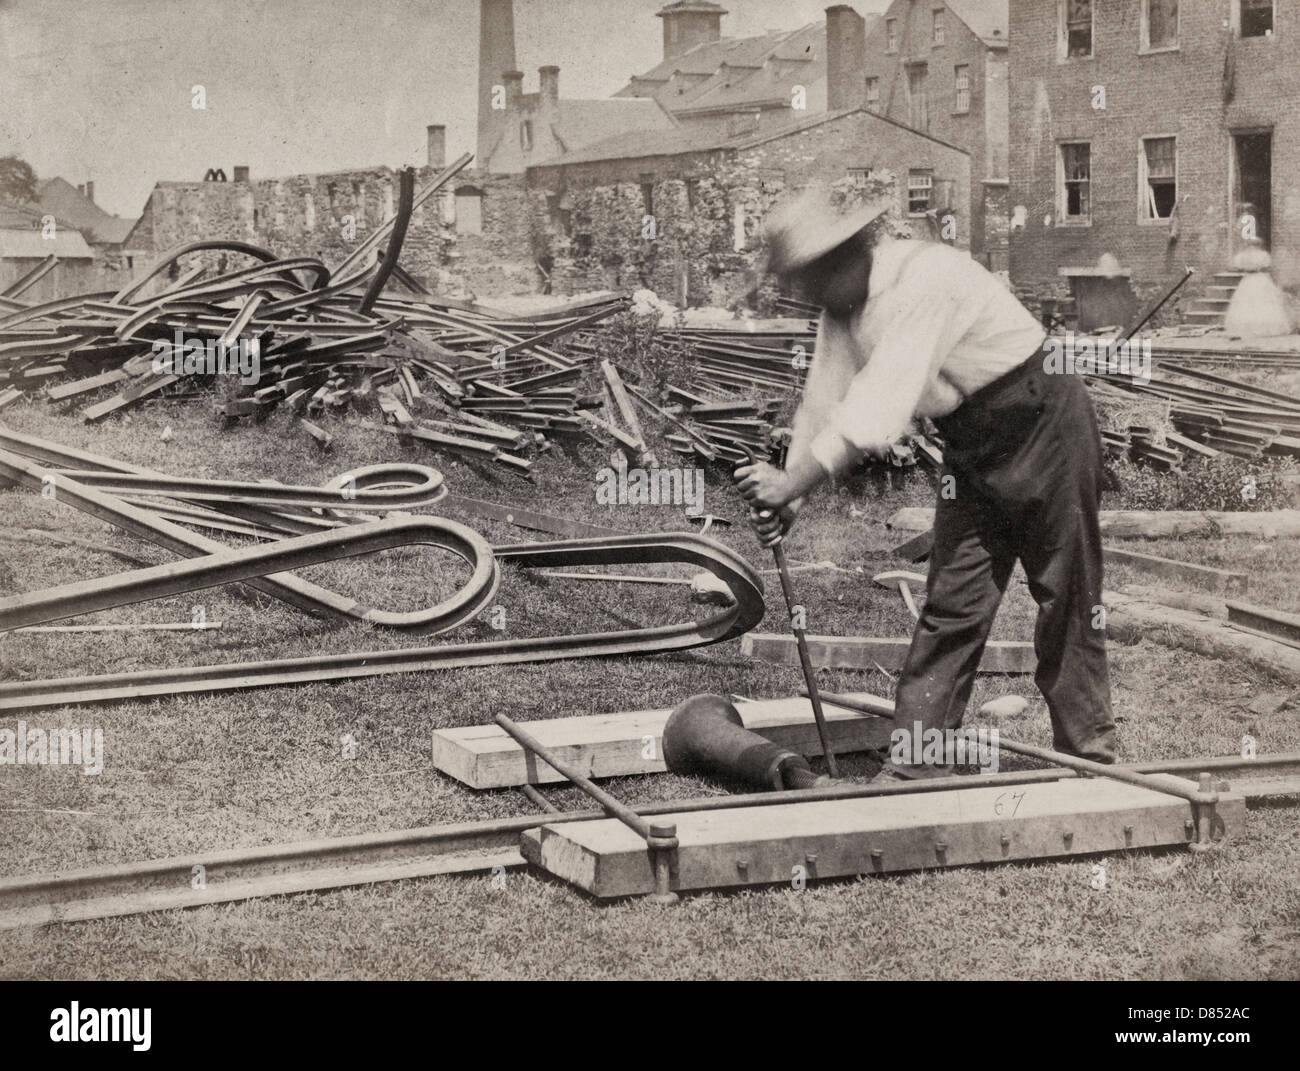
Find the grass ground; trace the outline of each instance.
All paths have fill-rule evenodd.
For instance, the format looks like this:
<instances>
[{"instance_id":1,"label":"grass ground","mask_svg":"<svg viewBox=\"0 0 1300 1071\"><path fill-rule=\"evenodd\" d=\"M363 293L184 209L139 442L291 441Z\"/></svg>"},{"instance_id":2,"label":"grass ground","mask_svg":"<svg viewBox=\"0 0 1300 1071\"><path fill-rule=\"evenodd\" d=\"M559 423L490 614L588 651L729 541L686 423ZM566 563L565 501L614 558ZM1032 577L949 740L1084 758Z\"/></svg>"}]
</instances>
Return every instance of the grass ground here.
<instances>
[{"instance_id":1,"label":"grass ground","mask_svg":"<svg viewBox=\"0 0 1300 1071\"><path fill-rule=\"evenodd\" d=\"M1105 890L1092 889L1093 860L968 869L688 897L670 913L638 901L600 906L540 874L513 871L500 891L484 875L446 877L304 896L0 933L0 978L680 978L792 977L1297 978L1300 965L1300 810L1270 805L1251 810L1244 833L1206 857L1178 852L1107 857ZM793 694L801 684L797 669L748 662L735 642L679 655L473 670L44 711L27 717L30 724L103 728L105 772L93 778L62 768L0 768L0 874L6 876L242 846L528 813L534 808L515 791L475 793L447 780L429 765L430 730L485 721L499 709L523 720L670 705L702 690L762 697ZM168 472L319 483L348 468L408 456L440 468L454 492L633 531L684 529L680 507L598 507L593 489L606 452L591 445L542 457L534 484L416 450L342 420L326 423L338 438L328 455L281 418L222 432L204 404L168 402L90 428L40 402L6 409L9 426ZM82 635L0 634L0 678L8 680L397 646L414 642L363 627L327 627L271 599L232 587L96 614L103 621L188 621L197 602L221 631ZM1145 642L1112 648L1112 678L1124 760L1233 753L1249 727L1265 752L1300 748L1300 718L1292 708L1262 719L1244 710L1256 694L1289 689L1249 668ZM813 633L908 635L911 621L899 598L870 584L871 573L898 566L883 518L902 505L929 504L933 494L924 476L894 474L818 496L787 543L793 561L833 561L845 571L800 572L794 581ZM0 591L9 594L164 560L167 555L84 515L26 492L0 490ZM509 570L498 593L510 637L605 630L680 619L694 610L679 587L540 580ZM449 593L465 574L464 566L426 551L401 551L307 570L309 578L393 609L417 607ZM1150 552L1250 571L1253 601L1300 610L1296 541L1192 540L1150 544ZM1033 699L1025 714L999 724L1005 735L1050 747L1047 713L1027 677L981 676L971 706L1012 691ZM633 803L718 791L700 781L667 776L614 779L606 787ZM1023 584L1012 582L993 636L1027 639L1035 611ZM892 693L884 673L823 673L823 688ZM718 536L761 569L770 565L742 523ZM734 493L711 475L705 510L741 519ZM461 517L497 544L534 538L507 526ZM786 616L775 577L768 577L766 629L779 631ZM460 642L501 636L477 621L452 635ZM850 776L869 777L877 762L863 755L844 763ZM560 808L585 805L576 790L546 790ZM356 760L341 759L342 735L358 740ZM1117 568L1110 585L1143 579Z\"/></svg>"}]
</instances>

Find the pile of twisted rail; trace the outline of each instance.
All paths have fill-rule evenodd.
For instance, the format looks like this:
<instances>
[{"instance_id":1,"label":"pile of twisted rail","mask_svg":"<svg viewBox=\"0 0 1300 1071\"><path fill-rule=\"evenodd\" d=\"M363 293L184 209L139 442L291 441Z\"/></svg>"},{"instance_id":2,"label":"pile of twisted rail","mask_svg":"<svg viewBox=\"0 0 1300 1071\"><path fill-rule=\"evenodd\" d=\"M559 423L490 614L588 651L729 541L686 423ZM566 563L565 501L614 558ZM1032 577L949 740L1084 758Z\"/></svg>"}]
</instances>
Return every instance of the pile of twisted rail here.
<instances>
[{"instance_id":1,"label":"pile of twisted rail","mask_svg":"<svg viewBox=\"0 0 1300 1071\"><path fill-rule=\"evenodd\" d=\"M731 602L703 620L596 633L423 646L271 660L163 668L80 677L0 683L0 711L155 696L224 691L411 672L601 656L648 654L682 650L732 639L757 626L763 615L762 580L743 558L710 539L689 533L636 534L493 546L471 528L443 517L410 512L434 506L448 494L440 473L425 466L403 463L372 466L343 474L323 487L174 477L0 427L0 477L86 513L181 556L178 561L0 599L0 632L238 581L317 617L427 635L442 634L467 623L489 605L498 589L501 562L525 568L681 562L707 570L729 586ZM453 596L421 611L397 612L368 606L295 576L293 570L329 561L418 543L447 551L469 566L470 577ZM235 548L195 529L251 538L256 542Z\"/></svg>"}]
</instances>

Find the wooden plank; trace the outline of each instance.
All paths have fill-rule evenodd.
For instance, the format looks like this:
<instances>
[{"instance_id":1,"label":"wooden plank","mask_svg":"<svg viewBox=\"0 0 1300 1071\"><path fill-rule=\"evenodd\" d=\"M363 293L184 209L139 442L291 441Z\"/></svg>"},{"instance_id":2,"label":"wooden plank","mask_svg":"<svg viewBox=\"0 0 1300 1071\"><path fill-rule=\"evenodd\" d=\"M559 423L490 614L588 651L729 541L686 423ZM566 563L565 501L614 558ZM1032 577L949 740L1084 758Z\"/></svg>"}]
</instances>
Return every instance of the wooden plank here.
<instances>
[{"instance_id":1,"label":"wooden plank","mask_svg":"<svg viewBox=\"0 0 1300 1071\"><path fill-rule=\"evenodd\" d=\"M807 635L810 658L815 668L870 670L879 667L888 670L901 669L911 642L908 638L847 637ZM1032 643L1024 641L988 641L978 671L984 673L1033 673L1037 665ZM789 635L750 633L741 638L741 653L765 661L798 666L799 660L794 638Z\"/></svg>"},{"instance_id":2,"label":"wooden plank","mask_svg":"<svg viewBox=\"0 0 1300 1071\"><path fill-rule=\"evenodd\" d=\"M526 722L528 731L562 758L593 778L664 772L667 768L662 757L662 733L671 709L659 709ZM441 771L476 789L562 782L566 779L525 751L499 727L493 724L434 731L432 739L433 763ZM822 753L809 701L802 697L740 703L736 705L746 726L769 740L811 757ZM825 710L832 747L839 753L886 748L893 725L892 718L867 716L842 707Z\"/></svg>"},{"instance_id":3,"label":"wooden plank","mask_svg":"<svg viewBox=\"0 0 1300 1071\"><path fill-rule=\"evenodd\" d=\"M1172 795L1105 779L1077 779L1025 785L1015 789L993 786L857 799L844 799L663 815L655 820L675 824L679 843L669 884L678 891L790 882L794 877L830 878L1187 844L1190 804ZM649 856L643 838L614 818L546 825L524 832L520 848L526 860L600 898L645 894L654 889ZM1246 800L1239 794L1221 794L1217 812L1229 834L1243 830Z\"/></svg>"},{"instance_id":4,"label":"wooden plank","mask_svg":"<svg viewBox=\"0 0 1300 1071\"><path fill-rule=\"evenodd\" d=\"M931 556L934 542L934 531L930 529L906 541L893 549L891 553L895 557L914 562L925 561Z\"/></svg>"},{"instance_id":5,"label":"wooden plank","mask_svg":"<svg viewBox=\"0 0 1300 1071\"><path fill-rule=\"evenodd\" d=\"M1158 604L1150 600L1104 591L1103 598L1107 611L1107 633L1116 638L1146 638L1165 646L1190 650L1211 657L1226 659L1236 663L1245 662L1268 671L1287 681L1300 681L1300 650L1276 639L1239 631L1239 627L1195 612Z\"/></svg>"},{"instance_id":6,"label":"wooden plank","mask_svg":"<svg viewBox=\"0 0 1300 1071\"><path fill-rule=\"evenodd\" d=\"M1106 546L1103 550L1104 559L1107 564L1127 566L1144 573L1171 580L1192 584L1211 591L1227 594L1243 594L1247 591L1248 579L1246 574Z\"/></svg>"}]
</instances>

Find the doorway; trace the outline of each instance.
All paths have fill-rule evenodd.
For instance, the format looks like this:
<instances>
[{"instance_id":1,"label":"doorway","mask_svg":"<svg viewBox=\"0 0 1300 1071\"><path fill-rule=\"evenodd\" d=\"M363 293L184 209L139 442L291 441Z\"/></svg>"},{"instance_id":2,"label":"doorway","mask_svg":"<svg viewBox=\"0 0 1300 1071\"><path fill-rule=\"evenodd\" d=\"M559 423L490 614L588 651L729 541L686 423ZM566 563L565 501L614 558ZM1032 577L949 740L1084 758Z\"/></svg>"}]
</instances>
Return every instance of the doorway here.
<instances>
[{"instance_id":1,"label":"doorway","mask_svg":"<svg viewBox=\"0 0 1300 1071\"><path fill-rule=\"evenodd\" d=\"M1239 248L1243 241L1253 236L1259 239L1266 250L1271 248L1271 198L1272 132L1267 131L1233 134L1233 201L1235 244Z\"/></svg>"}]
</instances>

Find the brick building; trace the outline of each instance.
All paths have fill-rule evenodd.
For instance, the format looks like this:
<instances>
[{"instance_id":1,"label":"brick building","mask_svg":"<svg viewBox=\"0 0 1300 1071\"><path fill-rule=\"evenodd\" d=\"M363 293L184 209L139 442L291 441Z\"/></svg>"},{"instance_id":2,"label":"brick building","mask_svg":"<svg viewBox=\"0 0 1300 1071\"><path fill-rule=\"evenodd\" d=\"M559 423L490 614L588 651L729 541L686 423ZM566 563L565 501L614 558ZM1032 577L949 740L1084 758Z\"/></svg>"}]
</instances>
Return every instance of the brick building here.
<instances>
[{"instance_id":1,"label":"brick building","mask_svg":"<svg viewBox=\"0 0 1300 1071\"><path fill-rule=\"evenodd\" d=\"M1009 268L1006 234L1008 167L1008 0L894 0L866 34L862 84L855 88L868 108L969 151L974 174L969 197L956 224L968 233L967 241L977 259L995 271ZM908 177L913 187L923 189L930 178L917 166ZM1040 0L1044 6L1055 0Z\"/></svg>"},{"instance_id":2,"label":"brick building","mask_svg":"<svg viewBox=\"0 0 1300 1071\"><path fill-rule=\"evenodd\" d=\"M615 97L653 99L684 127L706 130L715 135L739 136L787 124L791 121L860 103L860 101L829 103L827 93L828 49L841 42L842 24L850 14L859 25L846 24L851 37L869 25L847 7L832 9L848 15L828 14L827 20L810 23L797 29L739 38L721 36L721 19L728 12L714 3L680 0L657 12L664 29L663 60L652 69L634 77Z\"/></svg>"},{"instance_id":3,"label":"brick building","mask_svg":"<svg viewBox=\"0 0 1300 1071\"><path fill-rule=\"evenodd\" d=\"M1233 276L1215 279L1253 232L1272 251L1274 278L1287 289L1300 287L1300 108L1300 0L1011 0L1011 127L1017 134L1010 162L1011 199L1016 215L1011 241L1012 277L1017 286L1038 296L1078 295L1094 283L1099 259L1107 253L1119 262L1106 279L1131 282L1128 310L1175 283L1186 264L1196 268L1203 287L1196 320L1213 321L1231 294Z\"/></svg>"}]
</instances>

